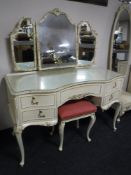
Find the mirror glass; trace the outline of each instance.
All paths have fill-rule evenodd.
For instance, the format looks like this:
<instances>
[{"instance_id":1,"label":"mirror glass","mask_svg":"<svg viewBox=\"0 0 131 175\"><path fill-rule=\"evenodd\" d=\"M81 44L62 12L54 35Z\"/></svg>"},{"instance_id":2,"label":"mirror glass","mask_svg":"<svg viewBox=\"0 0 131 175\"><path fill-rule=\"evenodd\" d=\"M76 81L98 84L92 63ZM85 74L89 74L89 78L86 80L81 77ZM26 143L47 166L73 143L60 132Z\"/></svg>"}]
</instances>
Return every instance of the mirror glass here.
<instances>
[{"instance_id":1,"label":"mirror glass","mask_svg":"<svg viewBox=\"0 0 131 175\"><path fill-rule=\"evenodd\" d=\"M51 68L63 66L72 66L76 64L77 63L76 54L76 27L69 20L66 14L62 12L61 13L59 9L54 9L46 14L43 18L39 23L37 27L38 43L38 49L39 65L39 69Z\"/></svg>"},{"instance_id":2,"label":"mirror glass","mask_svg":"<svg viewBox=\"0 0 131 175\"><path fill-rule=\"evenodd\" d=\"M31 18L22 18L17 25L13 32L12 32L10 36L11 46L12 55L14 67L15 72L16 71L25 71L36 70L36 50L35 33L35 28L32 23Z\"/></svg>"},{"instance_id":3,"label":"mirror glass","mask_svg":"<svg viewBox=\"0 0 131 175\"><path fill-rule=\"evenodd\" d=\"M113 28L112 38L111 43L112 41L111 45L109 65L109 68L114 71L118 72L122 74L125 74L127 70L128 61L129 57L129 53L130 37L130 18L129 13L126 7L127 6L122 6L118 11L115 20Z\"/></svg>"},{"instance_id":4,"label":"mirror glass","mask_svg":"<svg viewBox=\"0 0 131 175\"><path fill-rule=\"evenodd\" d=\"M95 54L96 40L96 34L94 30L93 31L90 25L87 21L83 21L79 23L77 27L78 30L77 31L78 47L78 57L79 63L84 63L91 64L94 59Z\"/></svg>"}]
</instances>

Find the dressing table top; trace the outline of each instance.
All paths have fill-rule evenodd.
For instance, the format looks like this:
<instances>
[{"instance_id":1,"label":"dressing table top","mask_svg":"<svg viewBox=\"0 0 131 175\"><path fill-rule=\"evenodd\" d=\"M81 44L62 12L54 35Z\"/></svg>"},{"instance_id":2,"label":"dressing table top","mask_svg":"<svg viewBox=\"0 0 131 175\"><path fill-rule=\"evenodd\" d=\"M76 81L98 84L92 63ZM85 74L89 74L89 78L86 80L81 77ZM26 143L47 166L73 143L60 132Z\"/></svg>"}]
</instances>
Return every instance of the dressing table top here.
<instances>
[{"instance_id":1,"label":"dressing table top","mask_svg":"<svg viewBox=\"0 0 131 175\"><path fill-rule=\"evenodd\" d=\"M18 95L33 92L54 92L63 88L68 87L75 85L87 83L95 83L111 81L111 80L119 77L123 77L123 76L115 72L109 70L105 70L101 68L97 68L95 67L93 68L78 68L58 69L42 71L38 71L23 73L12 73L7 75L6 77L6 81L12 95Z\"/></svg>"}]
</instances>

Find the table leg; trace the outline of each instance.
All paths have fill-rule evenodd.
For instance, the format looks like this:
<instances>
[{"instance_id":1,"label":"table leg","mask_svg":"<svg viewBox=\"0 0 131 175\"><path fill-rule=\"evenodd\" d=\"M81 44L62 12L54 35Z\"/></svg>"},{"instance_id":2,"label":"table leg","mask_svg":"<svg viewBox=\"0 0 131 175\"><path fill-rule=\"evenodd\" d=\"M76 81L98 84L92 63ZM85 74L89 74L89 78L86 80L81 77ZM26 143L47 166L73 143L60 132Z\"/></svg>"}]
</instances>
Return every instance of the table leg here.
<instances>
[{"instance_id":1,"label":"table leg","mask_svg":"<svg viewBox=\"0 0 131 175\"><path fill-rule=\"evenodd\" d=\"M15 131L16 138L18 143L21 155L21 160L20 165L23 166L24 164L24 156L25 158L24 152L24 148L22 138L22 131Z\"/></svg>"}]
</instances>

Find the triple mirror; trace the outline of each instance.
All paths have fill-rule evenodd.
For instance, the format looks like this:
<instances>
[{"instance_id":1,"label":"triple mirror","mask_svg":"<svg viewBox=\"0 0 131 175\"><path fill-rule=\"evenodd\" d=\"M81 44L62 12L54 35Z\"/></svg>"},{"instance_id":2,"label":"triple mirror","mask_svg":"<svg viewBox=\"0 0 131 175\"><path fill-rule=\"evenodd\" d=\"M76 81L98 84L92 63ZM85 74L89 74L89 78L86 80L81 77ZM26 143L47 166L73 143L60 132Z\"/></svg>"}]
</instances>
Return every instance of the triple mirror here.
<instances>
[{"instance_id":1,"label":"triple mirror","mask_svg":"<svg viewBox=\"0 0 131 175\"><path fill-rule=\"evenodd\" d=\"M130 13L126 4L122 4L119 8L116 14L112 30L111 36L111 40L109 53L109 57L108 68L114 71L118 72L122 74L126 74L128 62L129 56L130 38Z\"/></svg>"},{"instance_id":2,"label":"triple mirror","mask_svg":"<svg viewBox=\"0 0 131 175\"><path fill-rule=\"evenodd\" d=\"M11 46L11 50L13 59L14 69L16 71L21 71L42 70L56 68L75 67L81 65L85 66L86 65L91 65L94 59L96 42L96 34L87 21L83 21L76 25L71 22L68 15L56 8L44 15L44 16L35 26L32 22L30 18L22 18L19 22L10 36Z\"/></svg>"}]
</instances>

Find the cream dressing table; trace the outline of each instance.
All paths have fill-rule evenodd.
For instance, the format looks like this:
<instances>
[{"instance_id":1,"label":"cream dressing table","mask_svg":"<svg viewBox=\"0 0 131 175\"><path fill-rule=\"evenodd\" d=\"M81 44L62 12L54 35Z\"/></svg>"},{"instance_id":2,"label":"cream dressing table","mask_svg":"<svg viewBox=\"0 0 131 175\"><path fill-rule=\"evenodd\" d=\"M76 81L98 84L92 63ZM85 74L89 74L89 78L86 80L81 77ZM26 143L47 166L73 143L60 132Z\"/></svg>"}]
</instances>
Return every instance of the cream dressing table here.
<instances>
[{"instance_id":1,"label":"cream dressing table","mask_svg":"<svg viewBox=\"0 0 131 175\"><path fill-rule=\"evenodd\" d=\"M27 126L34 125L52 126L57 124L57 108L64 103L69 100L82 98L90 95L100 98L99 104L103 110L108 109L114 102L119 104L122 86L123 84L123 76L117 73L108 70L104 70L96 68L86 69L88 68L67 68L69 69L51 70L42 71L36 72L38 71L27 73L18 73L8 74L6 77L6 82L8 91L9 101L9 105L10 113L12 117L14 125L14 131L16 135L21 152L22 159L20 164L24 166L24 149L22 141L22 132ZM118 105L113 121L113 126L116 130L116 121L118 116L119 110L119 105Z\"/></svg>"},{"instance_id":2,"label":"cream dressing table","mask_svg":"<svg viewBox=\"0 0 131 175\"><path fill-rule=\"evenodd\" d=\"M96 33L87 21L81 21L77 26L71 23L68 16L58 9L53 9L44 16L36 26L34 26L30 18L22 18L10 36L12 58L14 70L19 72L6 75L5 79L6 81L8 96L8 103L11 116L13 123L14 132L16 136L21 152L21 160L20 165L23 166L25 157L22 136L22 131L27 127L32 125L53 126L57 124L58 120L58 116L57 111L58 107L68 101L68 100L79 99L90 96L94 103L99 106L104 110L110 108L115 102L116 106L116 111L113 120L113 127L116 131L116 122L120 109L120 99L123 82L123 76L112 71L107 70L103 70L103 68L97 68L93 66L96 46Z\"/></svg>"}]
</instances>

